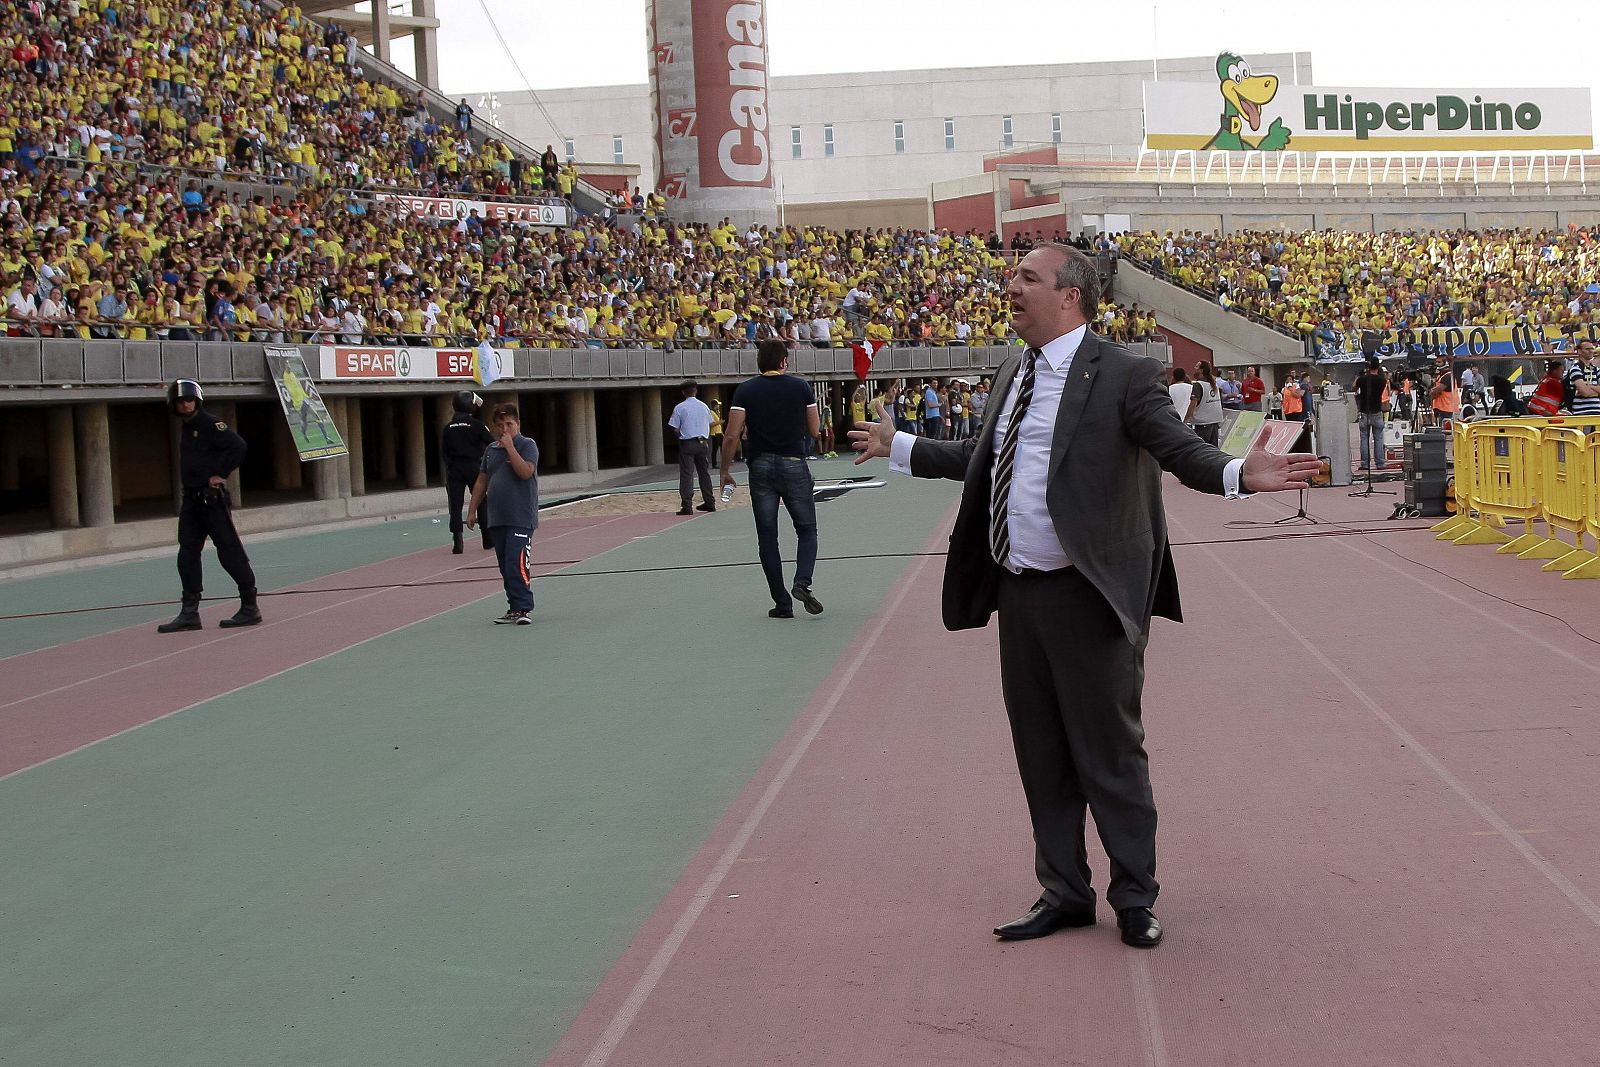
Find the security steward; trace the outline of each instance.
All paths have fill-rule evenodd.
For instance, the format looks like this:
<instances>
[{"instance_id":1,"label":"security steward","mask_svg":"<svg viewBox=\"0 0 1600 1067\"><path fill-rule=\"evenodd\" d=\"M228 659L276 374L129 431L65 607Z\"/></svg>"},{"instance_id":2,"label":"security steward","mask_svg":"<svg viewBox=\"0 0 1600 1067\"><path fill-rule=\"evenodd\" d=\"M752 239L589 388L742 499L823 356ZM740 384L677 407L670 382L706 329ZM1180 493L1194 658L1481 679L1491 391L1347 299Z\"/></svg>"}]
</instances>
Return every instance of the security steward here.
<instances>
[{"instance_id":1,"label":"security steward","mask_svg":"<svg viewBox=\"0 0 1600 1067\"><path fill-rule=\"evenodd\" d=\"M471 391L462 391L454 397L452 421L443 429L441 437L441 467L445 474L447 496L454 555L463 553L463 500L477 478L485 451L494 438L481 418L483 399ZM487 520L487 499L478 506L477 525L482 533L484 549L492 549Z\"/></svg>"},{"instance_id":2,"label":"security steward","mask_svg":"<svg viewBox=\"0 0 1600 1067\"><path fill-rule=\"evenodd\" d=\"M246 442L223 422L202 410L203 393L198 381L177 378L168 388L169 408L183 423L180 440L180 469L182 496L178 526L179 547L177 565L182 585L182 610L173 620L158 627L160 633L200 630L202 625L198 610L202 595L202 547L210 536L222 565L238 586L241 606L235 614L219 623L224 628L251 626L261 623L255 576L231 517L231 497L225 486L226 479L242 463L247 451Z\"/></svg>"}]
</instances>

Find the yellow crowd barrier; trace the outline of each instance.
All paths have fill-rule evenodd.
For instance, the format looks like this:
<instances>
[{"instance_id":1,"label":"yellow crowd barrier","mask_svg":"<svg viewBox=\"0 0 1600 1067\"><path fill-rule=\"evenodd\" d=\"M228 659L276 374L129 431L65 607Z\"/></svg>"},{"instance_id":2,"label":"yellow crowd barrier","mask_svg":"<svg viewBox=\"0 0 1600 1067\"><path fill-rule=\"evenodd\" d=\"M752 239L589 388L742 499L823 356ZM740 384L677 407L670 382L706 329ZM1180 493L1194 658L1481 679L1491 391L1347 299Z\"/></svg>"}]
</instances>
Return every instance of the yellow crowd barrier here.
<instances>
[{"instance_id":1,"label":"yellow crowd barrier","mask_svg":"<svg viewBox=\"0 0 1600 1067\"><path fill-rule=\"evenodd\" d=\"M1452 444L1457 514L1433 527L1438 537L1456 544L1495 544L1499 552L1544 562L1541 569L1560 573L1566 578L1600 578L1600 556L1586 548L1586 536L1600 545L1600 417L1559 417L1550 419L1508 419L1454 424ZM1506 530L1512 524L1520 525L1520 535L1513 538Z\"/></svg>"}]
</instances>

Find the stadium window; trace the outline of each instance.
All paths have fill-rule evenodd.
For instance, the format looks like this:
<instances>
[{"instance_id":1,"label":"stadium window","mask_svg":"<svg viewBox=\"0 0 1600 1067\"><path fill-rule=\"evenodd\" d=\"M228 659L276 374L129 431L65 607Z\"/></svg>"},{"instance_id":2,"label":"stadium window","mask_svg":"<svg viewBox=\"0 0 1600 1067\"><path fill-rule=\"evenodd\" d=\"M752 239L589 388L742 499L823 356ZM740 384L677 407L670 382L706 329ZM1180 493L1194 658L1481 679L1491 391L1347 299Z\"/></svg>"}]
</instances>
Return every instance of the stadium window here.
<instances>
[{"instance_id":1,"label":"stadium window","mask_svg":"<svg viewBox=\"0 0 1600 1067\"><path fill-rule=\"evenodd\" d=\"M791 140L792 158L797 159L802 158L802 134L801 127L797 126L791 126Z\"/></svg>"},{"instance_id":2,"label":"stadium window","mask_svg":"<svg viewBox=\"0 0 1600 1067\"><path fill-rule=\"evenodd\" d=\"M954 118L948 117L944 119L944 129L945 151L951 151L955 150L955 122Z\"/></svg>"},{"instance_id":3,"label":"stadium window","mask_svg":"<svg viewBox=\"0 0 1600 1067\"><path fill-rule=\"evenodd\" d=\"M1007 148L1013 147L1013 117L1010 115L1002 115L1002 147Z\"/></svg>"},{"instance_id":4,"label":"stadium window","mask_svg":"<svg viewBox=\"0 0 1600 1067\"><path fill-rule=\"evenodd\" d=\"M824 154L826 158L832 158L835 153L834 129L832 124L825 124L823 128Z\"/></svg>"},{"instance_id":5,"label":"stadium window","mask_svg":"<svg viewBox=\"0 0 1600 1067\"><path fill-rule=\"evenodd\" d=\"M566 161L570 163L575 161L575 143L573 138L565 138L565 149Z\"/></svg>"},{"instance_id":6,"label":"stadium window","mask_svg":"<svg viewBox=\"0 0 1600 1067\"><path fill-rule=\"evenodd\" d=\"M897 154L904 153L906 149L905 132L905 124L903 120L895 120L893 125L894 143L894 150Z\"/></svg>"},{"instance_id":7,"label":"stadium window","mask_svg":"<svg viewBox=\"0 0 1600 1067\"><path fill-rule=\"evenodd\" d=\"M1052 142L1058 145L1062 143L1062 118L1060 113L1053 113L1051 122Z\"/></svg>"},{"instance_id":8,"label":"stadium window","mask_svg":"<svg viewBox=\"0 0 1600 1067\"><path fill-rule=\"evenodd\" d=\"M613 135L613 151L614 163L619 164L624 163L624 148L623 137L620 135Z\"/></svg>"}]
</instances>

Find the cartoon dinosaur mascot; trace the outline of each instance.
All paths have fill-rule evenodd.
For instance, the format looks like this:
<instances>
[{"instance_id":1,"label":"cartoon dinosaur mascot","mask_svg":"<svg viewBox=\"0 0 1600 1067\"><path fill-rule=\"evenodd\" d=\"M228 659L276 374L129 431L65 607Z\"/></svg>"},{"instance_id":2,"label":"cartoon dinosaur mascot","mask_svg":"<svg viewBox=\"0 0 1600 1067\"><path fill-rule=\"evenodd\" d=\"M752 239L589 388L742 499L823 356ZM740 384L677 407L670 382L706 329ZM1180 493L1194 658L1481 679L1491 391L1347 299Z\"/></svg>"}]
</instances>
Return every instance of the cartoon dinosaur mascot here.
<instances>
[{"instance_id":1,"label":"cartoon dinosaur mascot","mask_svg":"<svg viewBox=\"0 0 1600 1067\"><path fill-rule=\"evenodd\" d=\"M1279 118L1273 120L1265 136L1254 144L1240 136L1243 124L1247 122L1253 132L1259 130L1262 107L1275 98L1280 81L1275 75L1253 75L1246 61L1236 54L1222 53L1217 58L1216 67L1224 104L1218 131L1205 147L1209 151L1282 151L1288 146L1292 134Z\"/></svg>"}]
</instances>

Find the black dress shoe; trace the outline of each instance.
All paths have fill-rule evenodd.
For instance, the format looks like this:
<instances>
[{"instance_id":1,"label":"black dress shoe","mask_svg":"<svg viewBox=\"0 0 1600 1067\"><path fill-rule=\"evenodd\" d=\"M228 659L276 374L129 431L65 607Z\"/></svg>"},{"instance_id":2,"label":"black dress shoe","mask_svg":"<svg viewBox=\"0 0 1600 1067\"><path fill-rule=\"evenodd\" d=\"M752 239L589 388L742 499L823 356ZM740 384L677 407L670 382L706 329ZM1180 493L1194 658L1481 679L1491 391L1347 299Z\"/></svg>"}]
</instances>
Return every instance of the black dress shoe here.
<instances>
[{"instance_id":1,"label":"black dress shoe","mask_svg":"<svg viewBox=\"0 0 1600 1067\"><path fill-rule=\"evenodd\" d=\"M1118 925L1121 932L1121 939L1124 944L1138 948L1154 948L1161 942L1163 934L1162 927L1149 907L1133 907L1118 910Z\"/></svg>"},{"instance_id":2,"label":"black dress shoe","mask_svg":"<svg viewBox=\"0 0 1600 1067\"><path fill-rule=\"evenodd\" d=\"M994 928L993 933L1002 940L1021 940L1044 937L1066 927L1079 928L1093 925L1096 921L1094 911L1071 911L1048 904L1042 897L1025 916Z\"/></svg>"},{"instance_id":3,"label":"black dress shoe","mask_svg":"<svg viewBox=\"0 0 1600 1067\"><path fill-rule=\"evenodd\" d=\"M687 506L674 513L678 516L692 516L695 512Z\"/></svg>"},{"instance_id":4,"label":"black dress shoe","mask_svg":"<svg viewBox=\"0 0 1600 1067\"><path fill-rule=\"evenodd\" d=\"M715 512L716 508L715 504L708 502L703 502L703 503L695 506L695 510L708 513Z\"/></svg>"}]
</instances>

